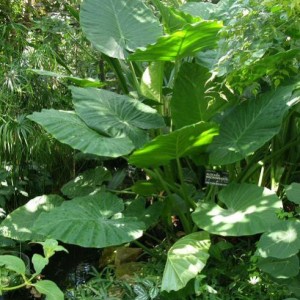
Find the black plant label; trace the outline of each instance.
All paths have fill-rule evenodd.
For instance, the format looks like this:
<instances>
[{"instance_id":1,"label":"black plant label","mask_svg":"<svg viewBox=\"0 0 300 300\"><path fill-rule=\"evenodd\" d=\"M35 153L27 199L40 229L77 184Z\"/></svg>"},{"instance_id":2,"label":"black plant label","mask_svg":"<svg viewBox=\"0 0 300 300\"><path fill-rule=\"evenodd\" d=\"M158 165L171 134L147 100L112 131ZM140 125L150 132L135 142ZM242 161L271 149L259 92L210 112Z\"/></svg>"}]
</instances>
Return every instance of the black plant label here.
<instances>
[{"instance_id":1,"label":"black plant label","mask_svg":"<svg viewBox=\"0 0 300 300\"><path fill-rule=\"evenodd\" d=\"M222 186L226 186L229 182L229 177L228 172L223 171L207 170L206 171L205 180L205 184L210 185Z\"/></svg>"}]
</instances>

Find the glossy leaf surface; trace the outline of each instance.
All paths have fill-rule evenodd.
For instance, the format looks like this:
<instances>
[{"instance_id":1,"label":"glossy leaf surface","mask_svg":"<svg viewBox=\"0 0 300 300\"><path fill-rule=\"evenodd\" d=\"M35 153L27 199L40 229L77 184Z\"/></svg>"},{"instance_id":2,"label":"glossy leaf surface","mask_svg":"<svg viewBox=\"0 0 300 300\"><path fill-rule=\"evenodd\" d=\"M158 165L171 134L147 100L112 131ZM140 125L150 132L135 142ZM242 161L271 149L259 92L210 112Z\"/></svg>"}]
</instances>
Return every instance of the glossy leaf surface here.
<instances>
[{"instance_id":1,"label":"glossy leaf surface","mask_svg":"<svg viewBox=\"0 0 300 300\"><path fill-rule=\"evenodd\" d=\"M163 276L161 289L169 292L172 290L176 291L181 289L204 268L209 257L208 251L211 245L209 234L206 232L197 232L188 235L184 237L179 240L172 246L168 252L167 262L165 267Z\"/></svg>"},{"instance_id":2,"label":"glossy leaf surface","mask_svg":"<svg viewBox=\"0 0 300 300\"><path fill-rule=\"evenodd\" d=\"M149 46L144 50L138 50L133 54L129 56L129 60L146 61L174 61L189 56L194 56L197 52L213 48L217 45L218 38L217 36L218 32L222 27L221 23L214 21L203 21L191 25L187 25L182 29L173 33L170 35L159 38L155 44Z\"/></svg>"},{"instance_id":3,"label":"glossy leaf surface","mask_svg":"<svg viewBox=\"0 0 300 300\"><path fill-rule=\"evenodd\" d=\"M130 163L139 167L153 167L167 164L171 160L186 156L190 154L203 152L211 142L214 136L218 134L218 129L216 125L212 123L202 123L204 122L184 127L169 134L159 136L140 149L135 151L131 156L129 160Z\"/></svg>"}]
</instances>

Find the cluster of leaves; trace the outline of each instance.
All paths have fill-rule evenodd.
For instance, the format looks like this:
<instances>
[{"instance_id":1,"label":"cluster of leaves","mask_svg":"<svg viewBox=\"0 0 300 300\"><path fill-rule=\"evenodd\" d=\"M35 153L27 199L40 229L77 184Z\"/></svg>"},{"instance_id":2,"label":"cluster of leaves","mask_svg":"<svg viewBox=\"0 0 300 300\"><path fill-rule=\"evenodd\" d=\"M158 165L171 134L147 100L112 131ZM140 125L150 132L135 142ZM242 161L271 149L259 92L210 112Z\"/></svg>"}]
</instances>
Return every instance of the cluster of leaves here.
<instances>
[{"instance_id":1,"label":"cluster of leaves","mask_svg":"<svg viewBox=\"0 0 300 300\"><path fill-rule=\"evenodd\" d=\"M84 0L80 9L80 25L95 49L100 52L104 62L111 67L119 81L120 90L106 90L101 83L67 75L67 79L80 86L70 86L73 111L70 104L62 110L52 108L33 113L27 118L39 124L54 138L80 152L105 159L121 158L141 170L142 177L124 190L118 190L124 177L101 166L83 173L60 189L65 198L57 195L40 196L31 200L8 215L0 226L2 236L23 241L44 239L49 237L80 246L102 248L132 242L142 237L143 233L159 225L164 227L164 238L168 239L167 256L160 286L162 294L182 298L207 292L213 297L214 289L202 274L210 274L210 261L220 258L228 245L216 242L221 235L225 241L233 237L247 236L250 243L258 242L252 261L261 271L282 282L287 296L291 294L300 295L297 289L299 268L298 256L300 227L296 208L299 204L299 155L295 149L299 144L299 50L298 23L299 5L293 0L293 10L287 7L289 2L245 0L241 1L222 0L217 4L206 2L177 3L169 7L165 2L153 0L150 5L140 0ZM230 183L226 187L206 184L198 176L205 177L205 171L210 169L218 176L220 169L228 175ZM138 297L147 299L154 294L140 292L146 288L145 283L138 288ZM34 70L41 75L63 77L57 73ZM157 257L155 250L142 246L147 253ZM180 226L178 237L174 232L174 225ZM127 204L119 195L125 195L130 198ZM291 207L291 216L284 210ZM205 290L199 287L205 281Z\"/></svg>"}]
</instances>

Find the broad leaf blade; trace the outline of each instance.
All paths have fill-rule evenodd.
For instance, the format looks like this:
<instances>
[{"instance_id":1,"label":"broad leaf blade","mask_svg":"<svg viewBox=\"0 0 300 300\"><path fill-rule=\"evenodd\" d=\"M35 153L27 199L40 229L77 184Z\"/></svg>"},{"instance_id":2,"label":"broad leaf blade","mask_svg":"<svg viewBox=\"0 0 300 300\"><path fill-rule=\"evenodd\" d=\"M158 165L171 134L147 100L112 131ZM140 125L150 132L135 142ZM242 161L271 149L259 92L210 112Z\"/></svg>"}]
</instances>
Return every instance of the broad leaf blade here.
<instances>
[{"instance_id":1,"label":"broad leaf blade","mask_svg":"<svg viewBox=\"0 0 300 300\"><path fill-rule=\"evenodd\" d=\"M129 60L146 61L174 61L189 56L193 56L198 52L213 48L217 45L218 38L217 35L222 26L221 23L214 21L204 21L190 25L186 25L183 29L175 32L170 35L159 38L155 44L149 46L144 50L138 50L133 54L129 56Z\"/></svg>"},{"instance_id":2,"label":"broad leaf blade","mask_svg":"<svg viewBox=\"0 0 300 300\"><path fill-rule=\"evenodd\" d=\"M81 27L88 38L96 48L108 56L121 59L125 59L130 51L133 51L139 47L155 42L158 37L162 35L162 31L158 21L154 16L150 9L141 1L137 0L125 1L127 0L84 0L81 6L80 17Z\"/></svg>"},{"instance_id":3,"label":"broad leaf blade","mask_svg":"<svg viewBox=\"0 0 300 300\"><path fill-rule=\"evenodd\" d=\"M300 238L299 240L300 232L300 221L281 221L280 223L272 227L270 231L263 234L260 239L257 245L257 254L263 257L272 257L276 258L281 259L287 258L297 254L300 249Z\"/></svg>"},{"instance_id":4,"label":"broad leaf blade","mask_svg":"<svg viewBox=\"0 0 300 300\"><path fill-rule=\"evenodd\" d=\"M39 293L46 295L46 300L62 300L64 299L64 295L63 293L55 283L49 280L41 280L39 281L38 281L34 284L33 285Z\"/></svg>"},{"instance_id":5,"label":"broad leaf blade","mask_svg":"<svg viewBox=\"0 0 300 300\"><path fill-rule=\"evenodd\" d=\"M57 195L43 195L35 198L31 200L25 205L18 208L8 215L5 220L2 221L0 228L0 232L3 236L22 241L33 240L38 240L43 239L43 236L32 232L32 228L35 221L42 212L49 212L55 207L59 206L65 200Z\"/></svg>"},{"instance_id":6,"label":"broad leaf blade","mask_svg":"<svg viewBox=\"0 0 300 300\"><path fill-rule=\"evenodd\" d=\"M168 292L172 290L176 291L181 289L204 268L209 257L208 251L210 247L210 241L209 234L205 232L197 232L188 235L182 238L175 243L170 249L168 253L168 257L163 276L161 289Z\"/></svg>"},{"instance_id":7,"label":"broad leaf blade","mask_svg":"<svg viewBox=\"0 0 300 300\"><path fill-rule=\"evenodd\" d=\"M273 191L250 184L238 184L232 183L222 190L219 194L219 199L227 208L223 208L213 203L202 203L191 216L198 227L204 229L210 233L225 236L240 236L253 235L267 231L273 226L279 222L276 213L282 207L282 203Z\"/></svg>"},{"instance_id":8,"label":"broad leaf blade","mask_svg":"<svg viewBox=\"0 0 300 300\"><path fill-rule=\"evenodd\" d=\"M257 264L260 269L275 278L282 279L293 277L297 276L299 272L299 259L297 255L284 259L279 259L268 257L270 258L266 258L259 260L258 264Z\"/></svg>"},{"instance_id":9,"label":"broad leaf blade","mask_svg":"<svg viewBox=\"0 0 300 300\"><path fill-rule=\"evenodd\" d=\"M204 151L211 142L214 136L218 134L218 129L216 125L212 123L202 123L204 122L187 126L166 135L159 136L147 144L141 149L135 151L131 156L129 160L130 163L139 167L154 167L168 164L170 160L182 157L195 153L199 154Z\"/></svg>"},{"instance_id":10,"label":"broad leaf blade","mask_svg":"<svg viewBox=\"0 0 300 300\"><path fill-rule=\"evenodd\" d=\"M71 87L75 109L75 110L88 126L96 131L103 132L113 137L127 136L138 147L142 146L147 141L147 134L143 129L159 128L164 126L163 118L157 114L157 111L139 101L124 95L119 95L109 91L97 89L86 89Z\"/></svg>"},{"instance_id":11,"label":"broad leaf blade","mask_svg":"<svg viewBox=\"0 0 300 300\"><path fill-rule=\"evenodd\" d=\"M261 147L275 135L279 132L283 116L285 115L294 99L292 95L295 85L279 87L276 91L268 92L253 100L249 100L232 110L222 121L220 127L220 135L215 138L210 148L210 163L214 165L223 165L233 163L246 157Z\"/></svg>"},{"instance_id":12,"label":"broad leaf blade","mask_svg":"<svg viewBox=\"0 0 300 300\"><path fill-rule=\"evenodd\" d=\"M174 87L174 91L171 104L172 119L176 128L181 128L181 127L202 121L209 121L220 106L224 105L225 101L212 96L207 91L209 87L206 83L211 76L207 69L196 64L188 63L182 64L182 66L177 76Z\"/></svg>"},{"instance_id":13,"label":"broad leaf blade","mask_svg":"<svg viewBox=\"0 0 300 300\"><path fill-rule=\"evenodd\" d=\"M124 208L123 201L114 195L109 193L102 192L97 194L73 199L65 202L59 207L46 214L41 214L34 224L34 230L54 239L60 240L66 243L74 244L85 247L95 247L99 248L126 243L138 238L142 235L145 228L145 224L132 217L116 217L116 214L120 214Z\"/></svg>"},{"instance_id":14,"label":"broad leaf blade","mask_svg":"<svg viewBox=\"0 0 300 300\"><path fill-rule=\"evenodd\" d=\"M61 192L65 195L70 198L80 197L81 196L85 196L99 189L100 191L103 182L110 180L111 176L110 172L102 167L97 167L94 169L90 169L79 175L74 179L65 184L61 189Z\"/></svg>"},{"instance_id":15,"label":"broad leaf blade","mask_svg":"<svg viewBox=\"0 0 300 300\"><path fill-rule=\"evenodd\" d=\"M286 186L285 192L286 190L286 195L289 201L294 202L296 204L300 205L300 183L297 183L295 182L293 183L287 187Z\"/></svg>"},{"instance_id":16,"label":"broad leaf blade","mask_svg":"<svg viewBox=\"0 0 300 300\"><path fill-rule=\"evenodd\" d=\"M103 136L87 126L74 112L51 110L42 110L42 112L35 112L28 117L39 124L59 141L68 145L75 149L82 151L84 153L94 154L99 156L116 157L130 153L134 148L132 143L127 137L113 138Z\"/></svg>"}]
</instances>

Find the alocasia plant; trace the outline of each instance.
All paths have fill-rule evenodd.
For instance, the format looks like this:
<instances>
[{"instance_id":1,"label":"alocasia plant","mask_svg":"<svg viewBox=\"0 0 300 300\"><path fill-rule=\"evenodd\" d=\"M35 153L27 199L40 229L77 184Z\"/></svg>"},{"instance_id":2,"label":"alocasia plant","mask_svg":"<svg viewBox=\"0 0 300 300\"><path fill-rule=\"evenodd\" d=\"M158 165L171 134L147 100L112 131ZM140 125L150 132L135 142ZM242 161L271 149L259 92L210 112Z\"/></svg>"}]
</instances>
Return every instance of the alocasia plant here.
<instances>
[{"instance_id":1,"label":"alocasia plant","mask_svg":"<svg viewBox=\"0 0 300 300\"><path fill-rule=\"evenodd\" d=\"M261 257L258 265L267 273L277 272L279 266L285 270L277 276L286 276L289 264L298 261L296 257L299 247L292 233L298 234L298 223L292 220L287 222L278 220L277 213L283 208L282 201L276 194L290 180L289 176L297 174L295 160L290 163L294 168L282 172L276 162L298 142L299 126L288 122L298 117L298 100L299 79L294 77L285 82L286 75L274 82L267 76L278 73L275 67L284 65L284 59L298 60L298 49L284 50L277 43L283 42L282 36L273 46L275 54L265 48L252 53L249 44L242 46L250 52L239 51L244 40L237 40L235 34L247 35L248 29L243 19L239 20L241 12L256 18L246 11L247 2L232 5L232 1L222 0L217 4L197 2L189 2L178 8L170 8L157 1L152 1L162 19L162 24L142 0L132 0L129 5L125 0L84 0L81 7L81 25L87 37L98 51L114 64L118 77L122 79L124 96L104 89L71 87L74 111L45 110L33 113L29 118L38 123L55 138L77 150L103 157L124 157L130 164L143 169L147 176L132 186L130 190L158 201L157 215L168 225L173 214L179 217L185 236L174 243L168 253L162 288L167 291L181 289L203 269L209 256L212 235L233 236L262 235L257 252ZM87 247L105 247L129 242L140 237L153 220L154 210L139 199L132 200L132 206L125 207L122 199L108 191L110 176L103 168L91 172L93 179L88 183L90 174L86 173L63 187L62 192L71 199L67 201L51 196L29 201L36 208L32 213L37 219L30 222L26 205L11 213L0 227L2 235L22 239L12 225L20 223L31 232ZM225 188L206 186L199 178L206 169L227 171L232 182ZM298 204L298 187L296 183L286 189L288 199ZM127 65L134 85L126 85L120 65ZM278 10L271 10L264 5L268 17L272 16L282 25ZM277 251L283 244L290 245L281 256ZM269 38L262 35L263 40L262 45L270 43ZM279 144L290 139L282 149ZM287 132L291 127L294 134L289 136ZM228 41L233 49L226 49ZM275 240L279 248L271 245ZM293 72L288 69L287 73L293 76ZM41 205L45 200L47 209ZM34 238L28 234L25 239ZM270 70L264 69L268 63ZM292 269L292 277L297 273Z\"/></svg>"}]
</instances>

